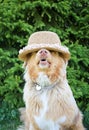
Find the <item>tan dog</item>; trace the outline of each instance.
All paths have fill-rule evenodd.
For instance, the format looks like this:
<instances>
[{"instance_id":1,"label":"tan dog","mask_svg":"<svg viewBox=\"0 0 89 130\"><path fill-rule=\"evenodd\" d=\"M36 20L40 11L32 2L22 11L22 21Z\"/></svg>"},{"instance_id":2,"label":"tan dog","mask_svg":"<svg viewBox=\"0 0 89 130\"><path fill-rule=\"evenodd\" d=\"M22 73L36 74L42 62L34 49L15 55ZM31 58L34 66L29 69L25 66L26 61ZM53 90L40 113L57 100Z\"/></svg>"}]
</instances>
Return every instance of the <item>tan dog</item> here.
<instances>
[{"instance_id":1,"label":"tan dog","mask_svg":"<svg viewBox=\"0 0 89 130\"><path fill-rule=\"evenodd\" d=\"M21 50L19 55L20 59L24 60L25 64L24 63L25 69L25 76L24 76L26 83L24 89L24 99L26 107L27 108L21 109L21 118L24 122L25 127L23 128L18 129L21 130L84 130L84 127L82 123L82 115L79 109L78 108L74 98L71 90L68 84L68 82L66 78L66 68L69 56L69 51L65 50L61 51L60 52L55 49L44 47L40 48L40 45L35 52L30 52L30 50L25 48L26 49ZM48 34L52 35L52 33L55 39L56 37L54 33L48 32L38 32L34 35L33 36L33 40L35 36L35 41L38 37L37 36L41 34L45 34L42 40L48 38ZM30 42L31 44L32 39L31 37ZM44 42L39 41L43 44ZM51 38L51 41L52 43L52 39Z\"/></svg>"}]
</instances>

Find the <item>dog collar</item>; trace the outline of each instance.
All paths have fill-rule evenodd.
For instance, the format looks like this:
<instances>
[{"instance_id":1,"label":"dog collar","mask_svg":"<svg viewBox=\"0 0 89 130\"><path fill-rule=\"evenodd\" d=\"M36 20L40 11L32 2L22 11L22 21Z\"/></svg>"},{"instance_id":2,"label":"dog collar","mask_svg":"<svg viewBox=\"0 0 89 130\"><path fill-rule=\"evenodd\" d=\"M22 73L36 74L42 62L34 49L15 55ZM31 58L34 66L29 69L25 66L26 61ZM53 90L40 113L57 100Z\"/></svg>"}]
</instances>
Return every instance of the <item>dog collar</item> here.
<instances>
[{"instance_id":1,"label":"dog collar","mask_svg":"<svg viewBox=\"0 0 89 130\"><path fill-rule=\"evenodd\" d=\"M35 88L38 92L39 91L46 89L50 90L51 89L55 87L55 84L56 86L59 82L60 81L56 81L55 83L48 86L43 87L39 84L37 83L33 83L35 84Z\"/></svg>"}]
</instances>

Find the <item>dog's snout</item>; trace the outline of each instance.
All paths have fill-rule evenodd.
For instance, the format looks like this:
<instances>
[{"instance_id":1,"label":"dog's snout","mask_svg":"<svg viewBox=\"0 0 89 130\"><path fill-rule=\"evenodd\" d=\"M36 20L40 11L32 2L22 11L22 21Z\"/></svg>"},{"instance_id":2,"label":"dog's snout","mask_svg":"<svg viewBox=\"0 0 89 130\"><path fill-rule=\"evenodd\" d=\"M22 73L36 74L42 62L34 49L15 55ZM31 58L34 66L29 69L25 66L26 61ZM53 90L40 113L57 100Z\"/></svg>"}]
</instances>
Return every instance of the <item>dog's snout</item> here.
<instances>
[{"instance_id":1,"label":"dog's snout","mask_svg":"<svg viewBox=\"0 0 89 130\"><path fill-rule=\"evenodd\" d=\"M47 53L48 53L46 49L41 49L39 52L40 55L47 55Z\"/></svg>"}]
</instances>

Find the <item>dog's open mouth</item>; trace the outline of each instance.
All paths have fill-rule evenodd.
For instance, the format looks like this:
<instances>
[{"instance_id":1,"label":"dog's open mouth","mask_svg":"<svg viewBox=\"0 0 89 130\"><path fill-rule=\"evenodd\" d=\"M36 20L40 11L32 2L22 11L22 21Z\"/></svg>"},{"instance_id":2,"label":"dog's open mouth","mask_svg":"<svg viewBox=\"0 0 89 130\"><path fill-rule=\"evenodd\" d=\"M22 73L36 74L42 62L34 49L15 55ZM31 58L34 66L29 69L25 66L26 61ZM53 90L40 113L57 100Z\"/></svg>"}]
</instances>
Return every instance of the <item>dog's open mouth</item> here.
<instances>
[{"instance_id":1,"label":"dog's open mouth","mask_svg":"<svg viewBox=\"0 0 89 130\"><path fill-rule=\"evenodd\" d=\"M40 59L38 63L40 66L44 66L49 67L51 63L45 58L41 58L43 59Z\"/></svg>"},{"instance_id":2,"label":"dog's open mouth","mask_svg":"<svg viewBox=\"0 0 89 130\"><path fill-rule=\"evenodd\" d=\"M49 62L45 59L41 59L40 62L40 63L44 65L48 63Z\"/></svg>"}]
</instances>

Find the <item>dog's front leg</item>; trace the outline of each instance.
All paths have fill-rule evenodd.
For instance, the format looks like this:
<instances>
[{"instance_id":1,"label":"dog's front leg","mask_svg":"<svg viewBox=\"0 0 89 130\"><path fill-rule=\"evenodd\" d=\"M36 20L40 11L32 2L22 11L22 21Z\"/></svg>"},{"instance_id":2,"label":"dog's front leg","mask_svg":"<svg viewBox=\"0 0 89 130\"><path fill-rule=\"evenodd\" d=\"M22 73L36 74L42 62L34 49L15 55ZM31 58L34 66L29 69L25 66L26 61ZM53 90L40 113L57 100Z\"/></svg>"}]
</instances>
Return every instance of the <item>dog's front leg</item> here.
<instances>
[{"instance_id":1,"label":"dog's front leg","mask_svg":"<svg viewBox=\"0 0 89 130\"><path fill-rule=\"evenodd\" d=\"M82 120L82 114L79 112L77 117L75 121L75 124L71 127L72 129L70 130L86 130L83 125Z\"/></svg>"},{"instance_id":2,"label":"dog's front leg","mask_svg":"<svg viewBox=\"0 0 89 130\"><path fill-rule=\"evenodd\" d=\"M71 130L86 130L82 124L83 123L78 123L72 127Z\"/></svg>"}]
</instances>

